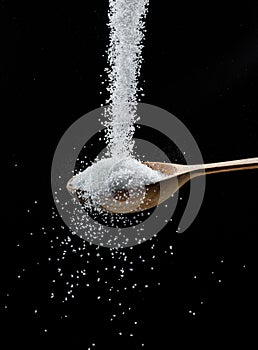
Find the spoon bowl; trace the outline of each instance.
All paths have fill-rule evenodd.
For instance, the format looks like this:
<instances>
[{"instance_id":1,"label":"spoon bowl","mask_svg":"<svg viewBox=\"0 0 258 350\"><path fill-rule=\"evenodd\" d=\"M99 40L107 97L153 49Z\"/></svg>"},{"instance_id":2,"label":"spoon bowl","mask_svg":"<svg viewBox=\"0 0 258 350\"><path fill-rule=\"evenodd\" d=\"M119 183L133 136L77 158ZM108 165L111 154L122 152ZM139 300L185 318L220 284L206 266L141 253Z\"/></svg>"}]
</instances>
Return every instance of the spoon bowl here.
<instances>
[{"instance_id":1,"label":"spoon bowl","mask_svg":"<svg viewBox=\"0 0 258 350\"><path fill-rule=\"evenodd\" d=\"M147 185L143 188L137 188L133 190L128 189L115 191L107 198L100 198L101 208L110 213L118 213L123 214L144 211L156 206L162 203L172 196L176 192L186 183L190 180L196 177L208 174L234 171L252 169L258 168L258 157L256 158L252 158L222 162L193 165L186 165L169 163L151 162L141 162L154 170L159 171L167 175L167 177L158 182ZM75 196L81 204L85 204L88 199L85 198L82 190L74 189L72 184L73 178L67 182L67 189L71 195Z\"/></svg>"}]
</instances>

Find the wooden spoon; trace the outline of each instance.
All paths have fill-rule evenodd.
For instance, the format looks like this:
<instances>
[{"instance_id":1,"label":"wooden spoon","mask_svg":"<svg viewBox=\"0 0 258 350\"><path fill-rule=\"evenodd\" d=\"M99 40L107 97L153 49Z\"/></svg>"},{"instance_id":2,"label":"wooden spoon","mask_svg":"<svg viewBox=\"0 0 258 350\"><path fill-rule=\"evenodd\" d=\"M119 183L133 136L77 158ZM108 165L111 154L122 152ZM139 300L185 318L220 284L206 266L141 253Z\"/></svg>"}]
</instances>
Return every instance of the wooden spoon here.
<instances>
[{"instance_id":1,"label":"wooden spoon","mask_svg":"<svg viewBox=\"0 0 258 350\"><path fill-rule=\"evenodd\" d=\"M250 158L246 159L236 160L231 161L193 165L185 165L168 163L152 162L142 162L146 165L154 170L157 170L167 175L168 177L156 183L150 184L145 186L145 192L140 200L130 199L130 195L128 190L117 191L110 196L110 198L103 200L102 208L107 212L124 214L125 213L132 213L146 210L156 206L169 198L187 182L192 179L199 176L209 174L242 170L253 169L258 168L258 158ZM72 179L70 179L67 185L67 189L71 194L76 196L79 201L84 204L86 200L83 196L83 192L79 190L74 190L72 183Z\"/></svg>"}]
</instances>

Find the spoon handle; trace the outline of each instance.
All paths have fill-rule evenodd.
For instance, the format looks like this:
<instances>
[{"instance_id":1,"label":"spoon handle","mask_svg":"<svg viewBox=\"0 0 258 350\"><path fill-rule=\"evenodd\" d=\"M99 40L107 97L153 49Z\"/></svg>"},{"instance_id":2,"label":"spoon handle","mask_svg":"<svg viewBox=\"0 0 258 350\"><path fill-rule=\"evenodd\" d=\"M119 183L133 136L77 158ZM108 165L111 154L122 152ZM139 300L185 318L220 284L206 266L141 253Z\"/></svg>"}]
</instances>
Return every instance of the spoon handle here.
<instances>
[{"instance_id":1,"label":"spoon handle","mask_svg":"<svg viewBox=\"0 0 258 350\"><path fill-rule=\"evenodd\" d=\"M198 169L194 169L198 172L200 170L204 170L206 175L207 174L216 173L234 171L238 170L242 170L253 169L258 168L258 159L257 157L255 158L250 158L238 160L229 161L213 163L209 163L198 166Z\"/></svg>"}]
</instances>

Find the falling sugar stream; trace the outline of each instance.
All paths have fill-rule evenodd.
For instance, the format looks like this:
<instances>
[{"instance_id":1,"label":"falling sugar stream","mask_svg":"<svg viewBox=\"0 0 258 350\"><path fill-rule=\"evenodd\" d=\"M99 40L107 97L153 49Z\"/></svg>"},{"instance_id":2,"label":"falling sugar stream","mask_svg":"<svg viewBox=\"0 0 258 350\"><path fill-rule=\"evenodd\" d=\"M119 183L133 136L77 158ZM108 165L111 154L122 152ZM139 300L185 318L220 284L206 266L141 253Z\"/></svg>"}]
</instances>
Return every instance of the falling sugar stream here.
<instances>
[{"instance_id":1,"label":"falling sugar stream","mask_svg":"<svg viewBox=\"0 0 258 350\"><path fill-rule=\"evenodd\" d=\"M126 157L132 156L134 143L133 136L135 128L134 124L138 119L136 111L138 93L140 89L138 86L138 81L142 60L141 52L142 53L145 25L144 20L147 12L148 0L109 0L109 15L110 41L108 51L108 58L109 68L106 68L109 84L107 88L110 97L105 101L108 105L105 112L106 122L104 123L107 128L106 138L108 143L108 156L120 159Z\"/></svg>"}]
</instances>

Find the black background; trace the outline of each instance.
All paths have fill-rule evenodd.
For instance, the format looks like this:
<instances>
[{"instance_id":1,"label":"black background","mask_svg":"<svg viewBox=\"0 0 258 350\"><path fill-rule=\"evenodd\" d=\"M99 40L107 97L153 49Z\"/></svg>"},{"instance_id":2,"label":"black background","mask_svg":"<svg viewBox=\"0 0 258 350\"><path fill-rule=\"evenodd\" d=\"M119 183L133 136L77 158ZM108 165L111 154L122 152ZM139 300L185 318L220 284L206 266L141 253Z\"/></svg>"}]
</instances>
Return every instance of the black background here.
<instances>
[{"instance_id":1,"label":"black background","mask_svg":"<svg viewBox=\"0 0 258 350\"><path fill-rule=\"evenodd\" d=\"M56 145L67 128L82 115L100 106L105 100L105 89L101 83L106 60L105 51L108 41L107 20L108 0L89 2L1 1L2 25L1 103L2 157L5 163L2 173L2 198L5 209L2 215L1 256L1 330L8 342L57 344L64 343L88 348L94 341L96 350L111 347L138 349L143 342L148 350L155 341L161 350L172 347L176 339L182 341L201 342L208 333L211 342L217 340L223 344L225 333L230 341L236 340L252 341L254 336L253 318L257 316L256 261L257 237L257 170L208 176L205 198L200 213L190 228L180 236L175 231L175 226L170 224L160 234L156 250L156 273L148 273L136 264L133 279L152 285L146 292L128 293L123 303L136 306L133 315L114 323L109 321L109 313L115 305L95 302L100 287L93 283L93 288L80 287L74 301L67 305L49 300L50 282L54 275L55 263L47 260L52 253L49 242L55 235L70 235L67 229L60 231L58 218L53 225L51 217L52 200L50 182L51 164ZM177 116L189 129L196 139L206 162L230 160L257 156L258 142L257 100L258 84L258 15L256 2L219 2L195 3L150 0L141 80L146 96L141 100L165 109ZM144 253L148 256L151 243L147 242L128 252L131 260ZM107 267L114 263L104 248L101 252ZM91 258L90 275L98 268L98 259ZM163 254L171 243L174 248L174 257ZM72 256L66 265L67 276L76 259ZM73 245L80 246L80 238L71 236ZM67 320L59 319L64 309L68 316ZM109 283L117 284L114 276L109 275ZM57 287L62 295L63 284L57 281ZM116 335L119 328L123 329L123 337ZM42 237L42 226L49 232ZM25 267L22 279L16 278ZM176 221L180 218L180 207L176 214ZM134 319L139 320L138 325L132 326ZM33 309L40 310L35 317ZM196 311L194 317L188 310ZM29 239L29 232L36 233ZM129 337L132 327L134 336ZM87 247L93 253L95 248ZM151 265L151 258L145 263Z\"/></svg>"}]
</instances>

